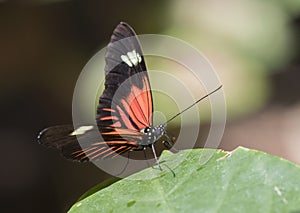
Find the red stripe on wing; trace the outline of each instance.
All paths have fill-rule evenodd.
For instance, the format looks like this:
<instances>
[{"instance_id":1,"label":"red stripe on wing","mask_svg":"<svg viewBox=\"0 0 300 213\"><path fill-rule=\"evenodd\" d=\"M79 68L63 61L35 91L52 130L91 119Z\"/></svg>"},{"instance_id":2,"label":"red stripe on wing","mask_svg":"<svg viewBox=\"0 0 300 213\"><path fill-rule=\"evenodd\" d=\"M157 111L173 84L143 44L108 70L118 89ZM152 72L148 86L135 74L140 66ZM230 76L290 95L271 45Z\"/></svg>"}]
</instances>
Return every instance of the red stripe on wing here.
<instances>
[{"instance_id":1,"label":"red stripe on wing","mask_svg":"<svg viewBox=\"0 0 300 213\"><path fill-rule=\"evenodd\" d=\"M138 145L136 142L120 141L111 141L109 142L100 142L94 143L93 142L92 147L87 148L71 153L71 155L72 159L81 161L92 160L103 159L113 157L117 157L115 156L120 155L130 150L138 147Z\"/></svg>"},{"instance_id":2,"label":"red stripe on wing","mask_svg":"<svg viewBox=\"0 0 300 213\"><path fill-rule=\"evenodd\" d=\"M118 120L118 117L116 116L108 116L104 117L101 117L100 120Z\"/></svg>"},{"instance_id":3,"label":"red stripe on wing","mask_svg":"<svg viewBox=\"0 0 300 213\"><path fill-rule=\"evenodd\" d=\"M102 110L107 111L114 112L116 111L110 108L102 108Z\"/></svg>"},{"instance_id":4,"label":"red stripe on wing","mask_svg":"<svg viewBox=\"0 0 300 213\"><path fill-rule=\"evenodd\" d=\"M127 99L122 99L120 100L120 104L122 104L122 108L119 106L117 106L117 109L121 117L121 118L127 127L127 128L132 129L136 129L135 126L139 129L137 130L143 129L152 125L152 98L149 81L147 76L143 74L137 74L142 76L143 87L141 89L134 85L135 84L131 85L131 90L130 94L125 98ZM133 127L132 123L133 121L134 125Z\"/></svg>"}]
</instances>

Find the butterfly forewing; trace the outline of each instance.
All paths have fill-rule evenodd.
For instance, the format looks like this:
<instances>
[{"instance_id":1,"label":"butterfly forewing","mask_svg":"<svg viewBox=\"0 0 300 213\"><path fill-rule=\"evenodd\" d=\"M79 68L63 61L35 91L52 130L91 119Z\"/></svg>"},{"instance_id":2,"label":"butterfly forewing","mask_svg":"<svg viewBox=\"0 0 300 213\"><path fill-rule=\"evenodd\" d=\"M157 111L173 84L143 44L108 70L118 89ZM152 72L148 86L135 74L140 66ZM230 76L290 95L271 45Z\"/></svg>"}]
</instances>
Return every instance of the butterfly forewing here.
<instances>
[{"instance_id":1,"label":"butterfly forewing","mask_svg":"<svg viewBox=\"0 0 300 213\"><path fill-rule=\"evenodd\" d=\"M153 107L149 79L146 69L146 67L140 44L136 35L131 27L125 23L120 23L115 29L111 38L109 45L107 46L105 71L106 75L105 82L105 89L100 99L97 114L97 124L100 126L107 126L121 128L126 128L139 131L142 129L152 125L152 115Z\"/></svg>"}]
</instances>

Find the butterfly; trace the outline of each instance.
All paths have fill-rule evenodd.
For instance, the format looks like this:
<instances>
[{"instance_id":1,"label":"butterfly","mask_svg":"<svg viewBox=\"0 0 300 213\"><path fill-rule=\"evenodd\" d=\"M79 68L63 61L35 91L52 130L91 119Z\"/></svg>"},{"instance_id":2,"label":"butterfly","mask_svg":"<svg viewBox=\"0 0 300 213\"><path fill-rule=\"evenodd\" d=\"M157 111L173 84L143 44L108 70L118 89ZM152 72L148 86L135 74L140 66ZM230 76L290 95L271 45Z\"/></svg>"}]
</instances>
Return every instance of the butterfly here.
<instances>
[{"instance_id":1,"label":"butterfly","mask_svg":"<svg viewBox=\"0 0 300 213\"><path fill-rule=\"evenodd\" d=\"M157 126L153 126L153 101L150 83L148 74L140 43L135 32L127 23L121 22L114 30L106 50L105 60L106 64L104 69L105 73L105 88L99 100L99 104L97 108L96 125L91 125L79 126L74 130L73 125L63 125L50 127L45 129L39 133L38 138L39 143L49 147L53 147L59 149L65 158L82 162L115 157L131 151L140 150L144 150L149 146L152 150L155 160L159 164L155 150L154 144L164 137L164 145L170 149L175 141L168 136L166 129L166 124L173 119L196 104L200 101L222 87L220 87L203 97L187 108L174 116L165 123Z\"/></svg>"},{"instance_id":2,"label":"butterfly","mask_svg":"<svg viewBox=\"0 0 300 213\"><path fill-rule=\"evenodd\" d=\"M91 161L99 159L110 158L134 150L143 150L151 146L156 160L157 158L154 147L155 142L165 135L168 140L167 145L172 143L166 134L165 125L153 126L153 120L152 116L153 110L153 101L149 78L140 43L135 32L127 23L121 22L114 30L106 50L105 61L105 88L100 98L97 113L96 120L97 126L89 125L85 126L81 126L74 130L71 125L63 125L50 127L40 132L38 136L38 142L46 146L59 149L66 158L79 161ZM81 137L86 139L84 143L79 143ZM100 133L102 137L97 137L96 132Z\"/></svg>"}]
</instances>

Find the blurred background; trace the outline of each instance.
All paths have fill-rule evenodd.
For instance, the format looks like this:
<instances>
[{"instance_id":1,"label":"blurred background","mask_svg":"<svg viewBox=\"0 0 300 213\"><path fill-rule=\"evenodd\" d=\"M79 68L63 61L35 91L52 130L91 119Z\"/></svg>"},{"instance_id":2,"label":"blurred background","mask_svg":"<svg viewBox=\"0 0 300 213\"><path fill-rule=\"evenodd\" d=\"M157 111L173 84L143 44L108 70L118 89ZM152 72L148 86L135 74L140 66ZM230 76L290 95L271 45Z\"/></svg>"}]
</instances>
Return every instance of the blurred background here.
<instances>
[{"instance_id":1,"label":"blurred background","mask_svg":"<svg viewBox=\"0 0 300 213\"><path fill-rule=\"evenodd\" d=\"M74 86L83 67L95 53L106 45L115 26L121 21L126 21L140 34L154 33L170 35L186 41L201 51L211 62L220 76L226 94L228 113L226 129L220 148L231 151L239 145L260 150L279 156L300 164L300 82L300 0L280 0L264 1L232 0L172 1L168 0L154 1L119 1L39 0L17 1L1 0L0 5L0 83L1 117L0 124L2 169L0 179L1 199L0 212L65 212L86 190L110 176L91 164L81 164L68 161L63 158L54 150L44 148L35 141L39 131L48 126L72 122L72 98ZM197 145L199 148L205 139L209 122L208 117L202 123ZM206 110L200 108L200 114L207 114ZM177 132L176 125L172 131Z\"/></svg>"}]
</instances>

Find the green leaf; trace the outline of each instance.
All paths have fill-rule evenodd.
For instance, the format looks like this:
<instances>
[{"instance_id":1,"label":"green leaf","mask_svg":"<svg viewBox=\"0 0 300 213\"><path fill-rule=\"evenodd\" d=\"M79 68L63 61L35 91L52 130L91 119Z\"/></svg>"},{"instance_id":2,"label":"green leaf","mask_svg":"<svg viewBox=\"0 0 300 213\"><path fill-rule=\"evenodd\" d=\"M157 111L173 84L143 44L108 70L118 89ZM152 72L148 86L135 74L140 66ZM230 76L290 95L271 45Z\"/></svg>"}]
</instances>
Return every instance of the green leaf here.
<instances>
[{"instance_id":1,"label":"green leaf","mask_svg":"<svg viewBox=\"0 0 300 213\"><path fill-rule=\"evenodd\" d=\"M121 180L121 178L115 177L111 178L110 178L102 182L91 188L86 192L83 195L82 194L78 200L78 202L89 196L106 187L120 180Z\"/></svg>"},{"instance_id":2,"label":"green leaf","mask_svg":"<svg viewBox=\"0 0 300 213\"><path fill-rule=\"evenodd\" d=\"M69 212L71 213L90 212L140 212L144 213L149 212L184 212L188 213L193 212L264 212L299 212L300 208L300 167L286 160L261 152L240 147L232 152L226 152L219 150L201 149L185 150L175 154L168 152L164 152L161 157L163 172L157 169L149 168L117 182L97 192L73 205ZM171 171L166 165L171 168L175 174L175 178Z\"/></svg>"}]
</instances>

